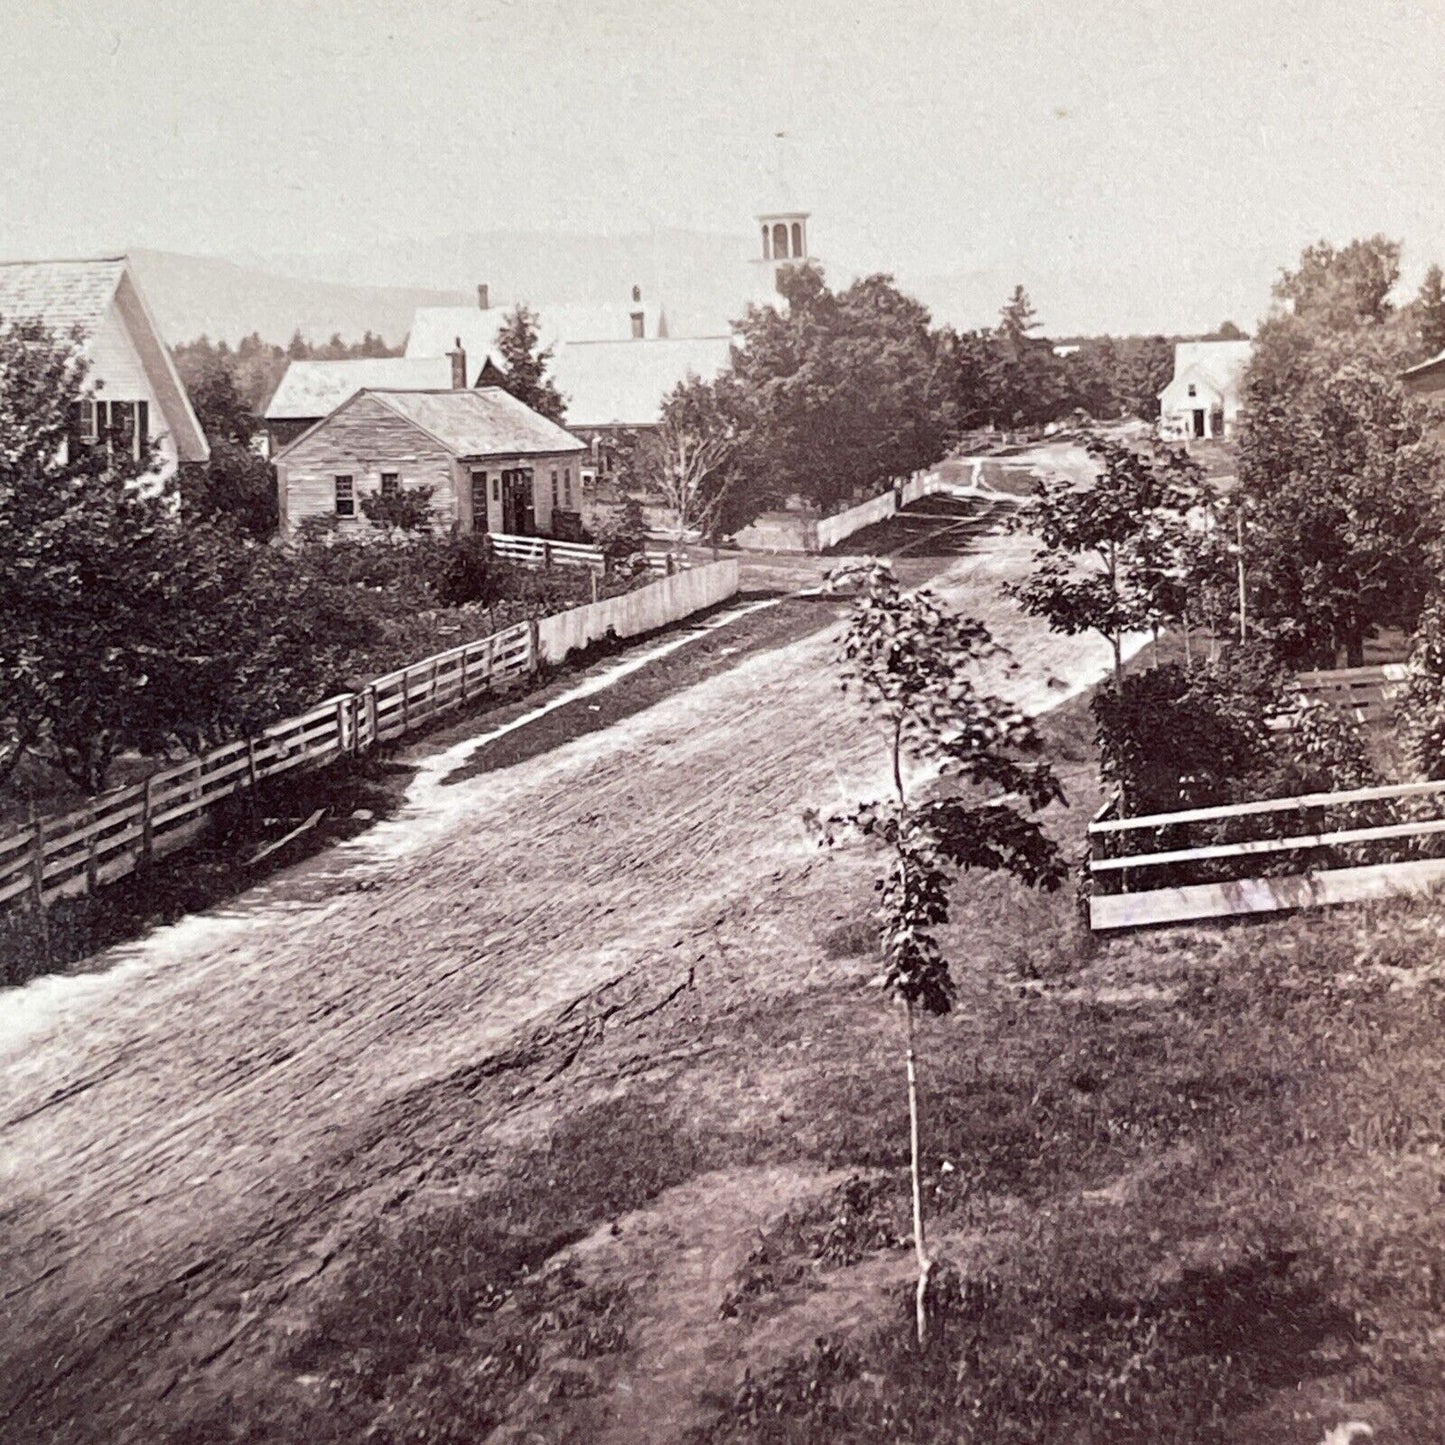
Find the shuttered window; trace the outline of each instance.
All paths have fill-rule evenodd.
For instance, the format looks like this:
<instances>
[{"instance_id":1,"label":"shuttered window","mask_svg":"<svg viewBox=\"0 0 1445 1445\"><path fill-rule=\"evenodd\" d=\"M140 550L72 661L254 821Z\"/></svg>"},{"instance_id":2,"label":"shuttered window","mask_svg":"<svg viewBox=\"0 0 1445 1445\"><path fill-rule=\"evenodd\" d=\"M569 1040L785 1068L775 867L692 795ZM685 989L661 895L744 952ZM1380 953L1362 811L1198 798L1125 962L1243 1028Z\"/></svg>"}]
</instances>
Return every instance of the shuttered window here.
<instances>
[{"instance_id":1,"label":"shuttered window","mask_svg":"<svg viewBox=\"0 0 1445 1445\"><path fill-rule=\"evenodd\" d=\"M400 479L398 473L381 473L380 480L380 492L382 497L393 497L398 495L400 491Z\"/></svg>"},{"instance_id":2,"label":"shuttered window","mask_svg":"<svg viewBox=\"0 0 1445 1445\"><path fill-rule=\"evenodd\" d=\"M356 515L355 506L354 479L351 475L338 475L334 480L335 512L338 517L352 517Z\"/></svg>"},{"instance_id":3,"label":"shuttered window","mask_svg":"<svg viewBox=\"0 0 1445 1445\"><path fill-rule=\"evenodd\" d=\"M565 505L567 510L572 510L572 482L570 466L566 466L563 473Z\"/></svg>"},{"instance_id":4,"label":"shuttered window","mask_svg":"<svg viewBox=\"0 0 1445 1445\"><path fill-rule=\"evenodd\" d=\"M551 487L552 505L555 511L558 507L560 502L559 481L558 471L552 468L551 475Z\"/></svg>"}]
</instances>

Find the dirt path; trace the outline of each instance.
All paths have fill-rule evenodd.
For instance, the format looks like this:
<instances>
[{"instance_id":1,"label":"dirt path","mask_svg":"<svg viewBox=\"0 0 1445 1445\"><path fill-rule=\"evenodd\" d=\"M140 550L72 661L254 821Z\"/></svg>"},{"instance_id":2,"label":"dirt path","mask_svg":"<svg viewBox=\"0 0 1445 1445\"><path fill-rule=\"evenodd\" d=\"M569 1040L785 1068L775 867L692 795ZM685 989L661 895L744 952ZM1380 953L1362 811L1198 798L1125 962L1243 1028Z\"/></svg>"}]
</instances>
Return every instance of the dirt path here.
<instances>
[{"instance_id":1,"label":"dirt path","mask_svg":"<svg viewBox=\"0 0 1445 1445\"><path fill-rule=\"evenodd\" d=\"M793 989L818 960L785 930L794 899L810 887L815 855L798 822L801 811L868 787L877 774L877 750L836 692L832 630L741 664L615 726L513 767L456 783L445 802L449 822L426 844L320 910L276 919L130 979L124 991L85 995L0 1063L0 1299L4 1305L0 1408L16 1439L132 1439L129 1402L162 1397L274 1311L289 1286L324 1268L336 1232L424 1185L469 1101L496 1119L507 1113L509 1053L527 1040L558 1038L558 1021L599 990L622 986L640 1004L684 987L697 960L721 949L758 989ZM998 601L997 582L1021 568L1027 543L995 538L951 568L939 591L991 619L1022 667L999 685L1037 707L1104 670L1103 644L1051 636Z\"/></svg>"}]
</instances>

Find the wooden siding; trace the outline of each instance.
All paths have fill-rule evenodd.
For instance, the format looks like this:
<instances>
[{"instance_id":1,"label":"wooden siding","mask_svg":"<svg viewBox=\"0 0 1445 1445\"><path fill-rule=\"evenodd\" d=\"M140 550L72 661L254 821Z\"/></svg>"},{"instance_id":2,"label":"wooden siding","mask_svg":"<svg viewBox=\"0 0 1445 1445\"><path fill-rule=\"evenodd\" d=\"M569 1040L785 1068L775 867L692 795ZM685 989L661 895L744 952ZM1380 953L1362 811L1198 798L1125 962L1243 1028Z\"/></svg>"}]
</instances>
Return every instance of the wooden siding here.
<instances>
[{"instance_id":1,"label":"wooden siding","mask_svg":"<svg viewBox=\"0 0 1445 1445\"><path fill-rule=\"evenodd\" d=\"M91 363L90 381L98 387L97 396L107 401L147 401L150 439L157 443L163 476L174 473L179 460L178 449L161 399L149 378L139 352L116 305L113 301L101 324L87 340L86 351Z\"/></svg>"},{"instance_id":2,"label":"wooden siding","mask_svg":"<svg viewBox=\"0 0 1445 1445\"><path fill-rule=\"evenodd\" d=\"M456 475L451 454L419 428L370 396L358 396L293 449L278 466L283 531L288 534L307 518L335 516L335 478L339 475L353 476L358 516L341 522L344 531L361 533L371 528L360 511L360 498L379 491L381 472L397 472L404 490L426 485L434 488L431 503L438 526L445 530L463 518L459 510Z\"/></svg>"}]
</instances>

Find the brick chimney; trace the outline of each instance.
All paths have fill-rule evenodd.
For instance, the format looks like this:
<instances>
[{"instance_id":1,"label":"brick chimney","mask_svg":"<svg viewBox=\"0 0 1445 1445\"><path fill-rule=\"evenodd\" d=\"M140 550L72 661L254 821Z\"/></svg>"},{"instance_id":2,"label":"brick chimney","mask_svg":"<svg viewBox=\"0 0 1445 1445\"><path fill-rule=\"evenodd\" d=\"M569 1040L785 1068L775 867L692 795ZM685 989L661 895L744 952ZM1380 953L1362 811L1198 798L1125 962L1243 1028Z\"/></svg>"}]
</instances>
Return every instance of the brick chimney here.
<instances>
[{"instance_id":1,"label":"brick chimney","mask_svg":"<svg viewBox=\"0 0 1445 1445\"><path fill-rule=\"evenodd\" d=\"M479 308L484 311L489 310L489 287L487 283L479 283L476 288Z\"/></svg>"},{"instance_id":2,"label":"brick chimney","mask_svg":"<svg viewBox=\"0 0 1445 1445\"><path fill-rule=\"evenodd\" d=\"M465 390L467 385L466 375L467 367L467 360L465 351L462 346L461 340L459 336L455 340L455 349L447 354L451 363L451 386L453 390Z\"/></svg>"}]
</instances>

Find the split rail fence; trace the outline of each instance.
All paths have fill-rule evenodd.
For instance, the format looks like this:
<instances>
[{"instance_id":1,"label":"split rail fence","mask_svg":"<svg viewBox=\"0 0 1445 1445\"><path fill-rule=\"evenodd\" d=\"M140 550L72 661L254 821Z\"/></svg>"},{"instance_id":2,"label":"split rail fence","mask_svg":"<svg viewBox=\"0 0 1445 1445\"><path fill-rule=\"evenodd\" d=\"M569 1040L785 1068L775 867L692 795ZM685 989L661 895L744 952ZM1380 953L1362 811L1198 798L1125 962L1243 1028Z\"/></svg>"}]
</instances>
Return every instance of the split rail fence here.
<instances>
[{"instance_id":1,"label":"split rail fence","mask_svg":"<svg viewBox=\"0 0 1445 1445\"><path fill-rule=\"evenodd\" d=\"M620 596L514 626L379 677L359 691L331 697L300 716L272 725L256 736L223 745L150 774L143 781L105 793L83 809L39 820L0 839L0 909L45 906L58 899L88 894L192 843L206 827L210 810L220 801L293 769L319 767L406 735L448 710L512 682L611 633L620 638L636 636L715 605L738 593L738 563L729 560L679 572Z\"/></svg>"},{"instance_id":2,"label":"split rail fence","mask_svg":"<svg viewBox=\"0 0 1445 1445\"><path fill-rule=\"evenodd\" d=\"M1089 825L1090 923L1095 931L1284 911L1425 892L1445 880L1445 780L1306 795L1123 819L1106 816L1115 806L1111 801Z\"/></svg>"}]
</instances>

